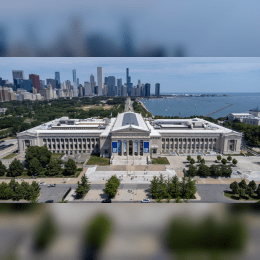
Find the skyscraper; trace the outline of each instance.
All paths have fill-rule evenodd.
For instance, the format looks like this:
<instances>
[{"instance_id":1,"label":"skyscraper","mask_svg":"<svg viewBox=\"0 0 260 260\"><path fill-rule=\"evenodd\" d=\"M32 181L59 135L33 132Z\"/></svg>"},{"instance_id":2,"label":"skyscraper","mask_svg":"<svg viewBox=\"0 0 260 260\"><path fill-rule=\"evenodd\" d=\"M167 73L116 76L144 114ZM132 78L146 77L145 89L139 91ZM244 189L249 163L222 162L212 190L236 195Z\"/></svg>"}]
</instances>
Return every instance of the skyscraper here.
<instances>
[{"instance_id":1,"label":"skyscraper","mask_svg":"<svg viewBox=\"0 0 260 260\"><path fill-rule=\"evenodd\" d=\"M21 80L21 82L20 87L27 91L31 93L33 93L33 91L32 80L30 79L28 80Z\"/></svg>"},{"instance_id":2,"label":"skyscraper","mask_svg":"<svg viewBox=\"0 0 260 260\"><path fill-rule=\"evenodd\" d=\"M76 69L74 69L73 71L72 69L73 78L73 82L76 83L77 82L76 73Z\"/></svg>"},{"instance_id":3,"label":"skyscraper","mask_svg":"<svg viewBox=\"0 0 260 260\"><path fill-rule=\"evenodd\" d=\"M40 88L43 89L45 85L45 80L40 80Z\"/></svg>"},{"instance_id":4,"label":"skyscraper","mask_svg":"<svg viewBox=\"0 0 260 260\"><path fill-rule=\"evenodd\" d=\"M88 96L92 94L93 93L91 89L91 83L87 82L84 82L85 94L85 96Z\"/></svg>"},{"instance_id":5,"label":"skyscraper","mask_svg":"<svg viewBox=\"0 0 260 260\"><path fill-rule=\"evenodd\" d=\"M77 78L77 85L79 85L79 78Z\"/></svg>"},{"instance_id":6,"label":"skyscraper","mask_svg":"<svg viewBox=\"0 0 260 260\"><path fill-rule=\"evenodd\" d=\"M97 71L98 83L98 93L96 93L100 96L104 94L102 93L103 91L103 68L101 67L97 67Z\"/></svg>"},{"instance_id":7,"label":"skyscraper","mask_svg":"<svg viewBox=\"0 0 260 260\"><path fill-rule=\"evenodd\" d=\"M127 92L128 96L131 96L131 93L132 89L131 91L133 84L131 82L131 77L129 75L129 68L127 68L126 71L126 79L127 83L126 81L127 88Z\"/></svg>"},{"instance_id":8,"label":"skyscraper","mask_svg":"<svg viewBox=\"0 0 260 260\"><path fill-rule=\"evenodd\" d=\"M117 79L117 95L120 96L122 95L122 79L120 78L121 79Z\"/></svg>"},{"instance_id":9,"label":"skyscraper","mask_svg":"<svg viewBox=\"0 0 260 260\"><path fill-rule=\"evenodd\" d=\"M155 96L160 96L160 85L161 84L157 83L155 85Z\"/></svg>"},{"instance_id":10,"label":"skyscraper","mask_svg":"<svg viewBox=\"0 0 260 260\"><path fill-rule=\"evenodd\" d=\"M94 92L95 83L94 80L94 76L95 75L91 74L90 78L91 90L93 94Z\"/></svg>"},{"instance_id":11,"label":"skyscraper","mask_svg":"<svg viewBox=\"0 0 260 260\"><path fill-rule=\"evenodd\" d=\"M149 97L150 95L150 85L151 84L147 83L145 85L145 95L143 96Z\"/></svg>"},{"instance_id":12,"label":"skyscraper","mask_svg":"<svg viewBox=\"0 0 260 260\"><path fill-rule=\"evenodd\" d=\"M24 76L24 71L22 70L12 70L13 77L13 81L15 79L25 79Z\"/></svg>"},{"instance_id":13,"label":"skyscraper","mask_svg":"<svg viewBox=\"0 0 260 260\"><path fill-rule=\"evenodd\" d=\"M52 88L55 89L56 87L56 80L54 79L46 79L46 84L48 84L46 85L51 84Z\"/></svg>"},{"instance_id":14,"label":"skyscraper","mask_svg":"<svg viewBox=\"0 0 260 260\"><path fill-rule=\"evenodd\" d=\"M56 87L59 88L60 88L60 72L55 72L55 73Z\"/></svg>"},{"instance_id":15,"label":"skyscraper","mask_svg":"<svg viewBox=\"0 0 260 260\"><path fill-rule=\"evenodd\" d=\"M108 91L107 95L110 96L115 96L116 94L115 78L114 76L109 76L107 80Z\"/></svg>"},{"instance_id":16,"label":"skyscraper","mask_svg":"<svg viewBox=\"0 0 260 260\"><path fill-rule=\"evenodd\" d=\"M40 87L40 82L39 75L33 74L29 74L29 78L32 82L32 86L37 90L37 93L39 93Z\"/></svg>"}]
</instances>

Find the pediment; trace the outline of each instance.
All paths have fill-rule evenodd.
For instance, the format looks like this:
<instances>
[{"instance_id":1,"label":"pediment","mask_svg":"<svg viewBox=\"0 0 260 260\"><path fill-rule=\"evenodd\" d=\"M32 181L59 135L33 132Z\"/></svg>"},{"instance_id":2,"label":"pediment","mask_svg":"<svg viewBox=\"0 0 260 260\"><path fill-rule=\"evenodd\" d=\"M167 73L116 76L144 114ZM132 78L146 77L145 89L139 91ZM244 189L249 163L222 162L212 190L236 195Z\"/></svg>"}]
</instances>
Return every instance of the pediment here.
<instances>
[{"instance_id":1,"label":"pediment","mask_svg":"<svg viewBox=\"0 0 260 260\"><path fill-rule=\"evenodd\" d=\"M24 134L26 135L22 135L17 138L19 139L33 139L37 137L34 135Z\"/></svg>"},{"instance_id":2,"label":"pediment","mask_svg":"<svg viewBox=\"0 0 260 260\"><path fill-rule=\"evenodd\" d=\"M149 133L149 131L147 130L141 129L137 129L130 126L129 127L122 129L120 129L112 131L112 133Z\"/></svg>"}]
</instances>

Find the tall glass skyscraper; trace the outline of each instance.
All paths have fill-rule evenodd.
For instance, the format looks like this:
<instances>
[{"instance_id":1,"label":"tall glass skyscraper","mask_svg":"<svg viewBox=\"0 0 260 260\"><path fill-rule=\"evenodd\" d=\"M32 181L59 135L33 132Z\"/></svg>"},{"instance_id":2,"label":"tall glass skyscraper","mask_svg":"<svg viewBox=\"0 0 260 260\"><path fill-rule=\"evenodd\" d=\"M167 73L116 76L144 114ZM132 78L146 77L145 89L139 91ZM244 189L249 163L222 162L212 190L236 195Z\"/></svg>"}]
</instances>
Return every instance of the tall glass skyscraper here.
<instances>
[{"instance_id":1,"label":"tall glass skyscraper","mask_svg":"<svg viewBox=\"0 0 260 260\"><path fill-rule=\"evenodd\" d=\"M101 67L97 67L97 71L98 83L98 93L96 93L100 96L104 95L103 94L103 84L104 86L103 81L103 68Z\"/></svg>"},{"instance_id":2,"label":"tall glass skyscraper","mask_svg":"<svg viewBox=\"0 0 260 260\"><path fill-rule=\"evenodd\" d=\"M150 95L150 85L151 84L147 83L145 85L145 95L143 96L149 97Z\"/></svg>"},{"instance_id":3,"label":"tall glass skyscraper","mask_svg":"<svg viewBox=\"0 0 260 260\"><path fill-rule=\"evenodd\" d=\"M109 76L107 80L108 91L107 95L110 96L115 96L116 94L115 77L113 76Z\"/></svg>"},{"instance_id":4,"label":"tall glass skyscraper","mask_svg":"<svg viewBox=\"0 0 260 260\"><path fill-rule=\"evenodd\" d=\"M76 73L76 69L74 69L73 71L72 69L73 77L73 82L76 83L77 83Z\"/></svg>"},{"instance_id":5,"label":"tall glass skyscraper","mask_svg":"<svg viewBox=\"0 0 260 260\"><path fill-rule=\"evenodd\" d=\"M122 79L120 78L121 79L117 79L117 95L120 96L122 95Z\"/></svg>"},{"instance_id":6,"label":"tall glass skyscraper","mask_svg":"<svg viewBox=\"0 0 260 260\"><path fill-rule=\"evenodd\" d=\"M60 72L55 72L55 73L56 87L59 88L60 88Z\"/></svg>"},{"instance_id":7,"label":"tall glass skyscraper","mask_svg":"<svg viewBox=\"0 0 260 260\"><path fill-rule=\"evenodd\" d=\"M157 83L155 85L155 96L160 96L160 85L161 84Z\"/></svg>"},{"instance_id":8,"label":"tall glass skyscraper","mask_svg":"<svg viewBox=\"0 0 260 260\"><path fill-rule=\"evenodd\" d=\"M127 92L128 96L131 96L132 88L133 84L131 82L131 77L129 75L129 68L127 68L126 71L126 79L127 83L126 81L127 88Z\"/></svg>"}]
</instances>

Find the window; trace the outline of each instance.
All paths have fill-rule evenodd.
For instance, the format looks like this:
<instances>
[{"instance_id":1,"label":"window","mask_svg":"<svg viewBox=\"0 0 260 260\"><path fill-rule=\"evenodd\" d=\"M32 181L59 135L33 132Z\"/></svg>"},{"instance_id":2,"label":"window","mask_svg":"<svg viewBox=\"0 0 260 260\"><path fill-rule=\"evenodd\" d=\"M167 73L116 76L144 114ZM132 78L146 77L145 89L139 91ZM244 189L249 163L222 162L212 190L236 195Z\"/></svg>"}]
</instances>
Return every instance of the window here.
<instances>
[{"instance_id":1,"label":"window","mask_svg":"<svg viewBox=\"0 0 260 260\"><path fill-rule=\"evenodd\" d=\"M162 139L163 143L165 140L163 137Z\"/></svg>"},{"instance_id":2,"label":"window","mask_svg":"<svg viewBox=\"0 0 260 260\"><path fill-rule=\"evenodd\" d=\"M75 149L77 149L77 145L75 145Z\"/></svg>"},{"instance_id":3,"label":"window","mask_svg":"<svg viewBox=\"0 0 260 260\"><path fill-rule=\"evenodd\" d=\"M173 138L171 138L170 141L173 142Z\"/></svg>"},{"instance_id":4,"label":"window","mask_svg":"<svg viewBox=\"0 0 260 260\"><path fill-rule=\"evenodd\" d=\"M203 144L202 143L200 148L203 148Z\"/></svg>"},{"instance_id":5,"label":"window","mask_svg":"<svg viewBox=\"0 0 260 260\"><path fill-rule=\"evenodd\" d=\"M94 148L94 144L92 144L92 148Z\"/></svg>"},{"instance_id":6,"label":"window","mask_svg":"<svg viewBox=\"0 0 260 260\"><path fill-rule=\"evenodd\" d=\"M81 138L79 138L78 141L81 142Z\"/></svg>"},{"instance_id":7,"label":"window","mask_svg":"<svg viewBox=\"0 0 260 260\"><path fill-rule=\"evenodd\" d=\"M84 146L84 149L86 149L86 145L84 144L83 148Z\"/></svg>"},{"instance_id":8,"label":"window","mask_svg":"<svg viewBox=\"0 0 260 260\"><path fill-rule=\"evenodd\" d=\"M181 144L179 144L179 148L181 148Z\"/></svg>"},{"instance_id":9,"label":"window","mask_svg":"<svg viewBox=\"0 0 260 260\"><path fill-rule=\"evenodd\" d=\"M197 150L199 147L199 145L197 143L196 146Z\"/></svg>"},{"instance_id":10,"label":"window","mask_svg":"<svg viewBox=\"0 0 260 260\"><path fill-rule=\"evenodd\" d=\"M65 142L68 142L68 139L66 137Z\"/></svg>"},{"instance_id":11,"label":"window","mask_svg":"<svg viewBox=\"0 0 260 260\"><path fill-rule=\"evenodd\" d=\"M177 144L175 144L175 148L177 149Z\"/></svg>"},{"instance_id":12,"label":"window","mask_svg":"<svg viewBox=\"0 0 260 260\"><path fill-rule=\"evenodd\" d=\"M188 141L189 142L192 140L189 138Z\"/></svg>"},{"instance_id":13,"label":"window","mask_svg":"<svg viewBox=\"0 0 260 260\"><path fill-rule=\"evenodd\" d=\"M61 140L57 139L56 138L56 142L59 142Z\"/></svg>"},{"instance_id":14,"label":"window","mask_svg":"<svg viewBox=\"0 0 260 260\"><path fill-rule=\"evenodd\" d=\"M73 145L71 144L70 148L71 146L71 149L73 149Z\"/></svg>"},{"instance_id":15,"label":"window","mask_svg":"<svg viewBox=\"0 0 260 260\"><path fill-rule=\"evenodd\" d=\"M164 149L164 144L162 144L162 149Z\"/></svg>"},{"instance_id":16,"label":"window","mask_svg":"<svg viewBox=\"0 0 260 260\"><path fill-rule=\"evenodd\" d=\"M53 149L55 149L55 145L53 145Z\"/></svg>"},{"instance_id":17,"label":"window","mask_svg":"<svg viewBox=\"0 0 260 260\"><path fill-rule=\"evenodd\" d=\"M94 138L92 138L91 141L94 142Z\"/></svg>"},{"instance_id":18,"label":"window","mask_svg":"<svg viewBox=\"0 0 260 260\"><path fill-rule=\"evenodd\" d=\"M70 146L66 145L66 149L70 148L68 147Z\"/></svg>"},{"instance_id":19,"label":"window","mask_svg":"<svg viewBox=\"0 0 260 260\"><path fill-rule=\"evenodd\" d=\"M196 145L192 144L192 148L195 148L195 146Z\"/></svg>"},{"instance_id":20,"label":"window","mask_svg":"<svg viewBox=\"0 0 260 260\"><path fill-rule=\"evenodd\" d=\"M77 140L78 139L74 138L74 142L77 142Z\"/></svg>"},{"instance_id":21,"label":"window","mask_svg":"<svg viewBox=\"0 0 260 260\"><path fill-rule=\"evenodd\" d=\"M52 139L52 142L55 142L55 139Z\"/></svg>"},{"instance_id":22,"label":"window","mask_svg":"<svg viewBox=\"0 0 260 260\"><path fill-rule=\"evenodd\" d=\"M46 142L46 139L43 139L43 142Z\"/></svg>"},{"instance_id":23,"label":"window","mask_svg":"<svg viewBox=\"0 0 260 260\"><path fill-rule=\"evenodd\" d=\"M51 139L48 139L48 142L51 142Z\"/></svg>"},{"instance_id":24,"label":"window","mask_svg":"<svg viewBox=\"0 0 260 260\"><path fill-rule=\"evenodd\" d=\"M88 149L90 149L90 144L88 144Z\"/></svg>"},{"instance_id":25,"label":"window","mask_svg":"<svg viewBox=\"0 0 260 260\"><path fill-rule=\"evenodd\" d=\"M167 150L169 147L169 145L167 143L166 146Z\"/></svg>"},{"instance_id":26,"label":"window","mask_svg":"<svg viewBox=\"0 0 260 260\"><path fill-rule=\"evenodd\" d=\"M205 148L207 148L207 145L205 143Z\"/></svg>"},{"instance_id":27,"label":"window","mask_svg":"<svg viewBox=\"0 0 260 260\"><path fill-rule=\"evenodd\" d=\"M90 140L91 139L87 138L87 141L90 142Z\"/></svg>"},{"instance_id":28,"label":"window","mask_svg":"<svg viewBox=\"0 0 260 260\"><path fill-rule=\"evenodd\" d=\"M208 142L208 139L206 137L205 142Z\"/></svg>"},{"instance_id":29,"label":"window","mask_svg":"<svg viewBox=\"0 0 260 260\"><path fill-rule=\"evenodd\" d=\"M70 142L74 141L72 140L74 139L70 138Z\"/></svg>"},{"instance_id":30,"label":"window","mask_svg":"<svg viewBox=\"0 0 260 260\"><path fill-rule=\"evenodd\" d=\"M175 142L179 141L177 140L179 139L175 138Z\"/></svg>"},{"instance_id":31,"label":"window","mask_svg":"<svg viewBox=\"0 0 260 260\"><path fill-rule=\"evenodd\" d=\"M98 138L96 138L96 142L98 142Z\"/></svg>"},{"instance_id":32,"label":"window","mask_svg":"<svg viewBox=\"0 0 260 260\"><path fill-rule=\"evenodd\" d=\"M197 137L196 142L199 142L199 139Z\"/></svg>"},{"instance_id":33,"label":"window","mask_svg":"<svg viewBox=\"0 0 260 260\"><path fill-rule=\"evenodd\" d=\"M60 145L57 145L58 148L56 149L60 149Z\"/></svg>"},{"instance_id":34,"label":"window","mask_svg":"<svg viewBox=\"0 0 260 260\"><path fill-rule=\"evenodd\" d=\"M212 142L212 139L210 137L209 141Z\"/></svg>"},{"instance_id":35,"label":"window","mask_svg":"<svg viewBox=\"0 0 260 260\"><path fill-rule=\"evenodd\" d=\"M82 149L81 143L79 146L79 149Z\"/></svg>"},{"instance_id":36,"label":"window","mask_svg":"<svg viewBox=\"0 0 260 260\"><path fill-rule=\"evenodd\" d=\"M218 140L215 138L214 141L215 142Z\"/></svg>"},{"instance_id":37,"label":"window","mask_svg":"<svg viewBox=\"0 0 260 260\"><path fill-rule=\"evenodd\" d=\"M173 148L173 144L171 144L171 150Z\"/></svg>"},{"instance_id":38,"label":"window","mask_svg":"<svg viewBox=\"0 0 260 260\"><path fill-rule=\"evenodd\" d=\"M85 140L87 139L83 138L83 142L87 141Z\"/></svg>"},{"instance_id":39,"label":"window","mask_svg":"<svg viewBox=\"0 0 260 260\"><path fill-rule=\"evenodd\" d=\"M169 142L169 139L167 137L166 141Z\"/></svg>"},{"instance_id":40,"label":"window","mask_svg":"<svg viewBox=\"0 0 260 260\"><path fill-rule=\"evenodd\" d=\"M186 142L186 138L184 138L183 141Z\"/></svg>"}]
</instances>

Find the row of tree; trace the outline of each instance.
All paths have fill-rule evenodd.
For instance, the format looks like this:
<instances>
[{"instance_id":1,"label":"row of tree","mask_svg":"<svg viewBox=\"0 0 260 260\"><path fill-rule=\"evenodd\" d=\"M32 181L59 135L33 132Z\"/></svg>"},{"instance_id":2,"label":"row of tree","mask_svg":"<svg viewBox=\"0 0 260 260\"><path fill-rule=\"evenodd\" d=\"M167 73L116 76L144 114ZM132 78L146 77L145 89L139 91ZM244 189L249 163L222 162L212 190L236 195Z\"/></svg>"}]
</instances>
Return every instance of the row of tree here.
<instances>
[{"instance_id":1,"label":"row of tree","mask_svg":"<svg viewBox=\"0 0 260 260\"><path fill-rule=\"evenodd\" d=\"M177 176L170 178L168 178L168 179L161 174L159 177L155 176L154 176L150 186L150 191L153 199L159 200L164 199L176 199L178 200L182 198L183 199L190 199L195 198L195 194L197 190L196 186L195 185L195 181L192 181L190 177L188 178L184 176L180 182Z\"/></svg>"},{"instance_id":2,"label":"row of tree","mask_svg":"<svg viewBox=\"0 0 260 260\"><path fill-rule=\"evenodd\" d=\"M251 197L252 197L256 194L259 199L260 197L260 183L257 188L257 186L254 180L250 181L248 185L246 184L245 180L243 180L239 183L235 182L237 181L231 183L230 186L231 191L232 189L233 194L240 196L238 197L240 198L244 198L246 194L247 195Z\"/></svg>"},{"instance_id":3,"label":"row of tree","mask_svg":"<svg viewBox=\"0 0 260 260\"><path fill-rule=\"evenodd\" d=\"M13 179L8 184L4 182L3 181L1 185L0 183L0 200L9 200L11 199L15 201L18 201L22 199L27 200L35 203L38 196L40 191L40 187L39 184L34 181L33 181L31 185L27 182L23 182L20 184Z\"/></svg>"},{"instance_id":4,"label":"row of tree","mask_svg":"<svg viewBox=\"0 0 260 260\"><path fill-rule=\"evenodd\" d=\"M230 166L224 166L226 165L221 166L217 165L212 165L209 167L206 165L202 163L199 166L199 167L192 165L189 166L188 172L189 176L193 177L196 176L201 176L206 177L208 176L217 177L221 176L226 177L230 177L232 173L232 170Z\"/></svg>"},{"instance_id":5,"label":"row of tree","mask_svg":"<svg viewBox=\"0 0 260 260\"><path fill-rule=\"evenodd\" d=\"M229 155L227 158L227 159L221 157L221 155L217 155L217 161L220 162L220 160L222 164L225 165L227 164L227 162L231 163L231 160L233 165L236 165L237 164L237 160L235 159L232 160L232 159L233 158ZM197 155L197 162L200 163L205 164L205 159L202 158L201 155ZM195 164L195 160L189 155L187 156L187 160L191 165Z\"/></svg>"}]
</instances>

